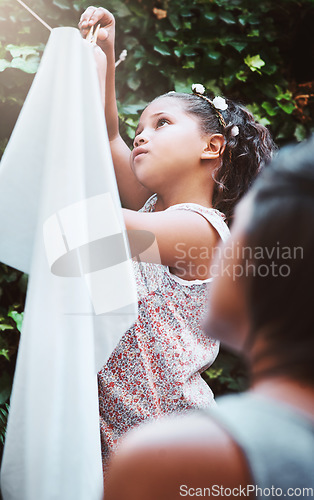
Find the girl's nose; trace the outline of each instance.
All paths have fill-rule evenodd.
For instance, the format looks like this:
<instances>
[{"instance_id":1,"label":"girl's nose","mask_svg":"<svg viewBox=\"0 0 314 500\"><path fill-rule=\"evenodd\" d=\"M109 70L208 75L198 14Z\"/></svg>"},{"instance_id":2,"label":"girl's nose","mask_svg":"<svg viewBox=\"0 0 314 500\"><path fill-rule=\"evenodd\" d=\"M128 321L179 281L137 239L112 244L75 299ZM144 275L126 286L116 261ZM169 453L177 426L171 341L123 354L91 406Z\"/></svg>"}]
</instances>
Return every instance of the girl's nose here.
<instances>
[{"instance_id":1,"label":"girl's nose","mask_svg":"<svg viewBox=\"0 0 314 500\"><path fill-rule=\"evenodd\" d=\"M147 143L147 139L143 134L142 132L135 137L133 144L134 147L137 147L146 143Z\"/></svg>"}]
</instances>

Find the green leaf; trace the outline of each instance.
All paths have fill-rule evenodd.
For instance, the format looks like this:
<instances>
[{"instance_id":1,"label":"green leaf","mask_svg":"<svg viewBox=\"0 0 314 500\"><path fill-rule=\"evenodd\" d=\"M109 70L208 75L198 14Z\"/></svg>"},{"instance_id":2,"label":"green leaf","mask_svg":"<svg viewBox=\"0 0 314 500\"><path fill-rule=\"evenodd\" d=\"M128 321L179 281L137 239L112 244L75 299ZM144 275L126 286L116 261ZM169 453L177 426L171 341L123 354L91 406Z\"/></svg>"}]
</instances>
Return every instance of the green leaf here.
<instances>
[{"instance_id":1,"label":"green leaf","mask_svg":"<svg viewBox=\"0 0 314 500\"><path fill-rule=\"evenodd\" d=\"M139 60L135 65L135 70L138 71L144 66L145 62L143 59Z\"/></svg>"},{"instance_id":2,"label":"green leaf","mask_svg":"<svg viewBox=\"0 0 314 500\"><path fill-rule=\"evenodd\" d=\"M9 408L8 404L5 403L1 409L0 407L0 442L2 445L4 444L6 427L7 426L8 414Z\"/></svg>"},{"instance_id":3,"label":"green leaf","mask_svg":"<svg viewBox=\"0 0 314 500\"><path fill-rule=\"evenodd\" d=\"M195 67L195 62L194 60L190 60L188 61L185 63L184 63L182 67L185 69L194 69Z\"/></svg>"},{"instance_id":4,"label":"green leaf","mask_svg":"<svg viewBox=\"0 0 314 500\"><path fill-rule=\"evenodd\" d=\"M1 348L0 351L0 356L6 357L4 358L8 361L10 361L10 358L8 354L9 352L9 350L4 348Z\"/></svg>"},{"instance_id":5,"label":"green leaf","mask_svg":"<svg viewBox=\"0 0 314 500\"><path fill-rule=\"evenodd\" d=\"M14 310L10 310L8 313L8 317L10 317L15 321L17 328L21 334L22 324L24 315L23 311L22 313L18 313L20 312Z\"/></svg>"},{"instance_id":6,"label":"green leaf","mask_svg":"<svg viewBox=\"0 0 314 500\"><path fill-rule=\"evenodd\" d=\"M175 81L175 91L181 93L190 93L191 91L191 84L192 83L184 81L186 82Z\"/></svg>"},{"instance_id":7,"label":"green leaf","mask_svg":"<svg viewBox=\"0 0 314 500\"><path fill-rule=\"evenodd\" d=\"M0 326L0 331L13 330L14 330L14 327L12 325L8 324L1 323Z\"/></svg>"},{"instance_id":8,"label":"green leaf","mask_svg":"<svg viewBox=\"0 0 314 500\"><path fill-rule=\"evenodd\" d=\"M213 12L208 12L204 13L204 18L210 21L214 21L217 17L217 14Z\"/></svg>"},{"instance_id":9,"label":"green leaf","mask_svg":"<svg viewBox=\"0 0 314 500\"><path fill-rule=\"evenodd\" d=\"M247 22L247 16L241 15L239 16L238 17L238 22L242 25L240 26L245 26Z\"/></svg>"},{"instance_id":10,"label":"green leaf","mask_svg":"<svg viewBox=\"0 0 314 500\"><path fill-rule=\"evenodd\" d=\"M206 89L212 94L218 96L222 94L222 91L220 87L218 86L216 81L214 80L208 80L204 82Z\"/></svg>"},{"instance_id":11,"label":"green leaf","mask_svg":"<svg viewBox=\"0 0 314 500\"><path fill-rule=\"evenodd\" d=\"M283 91L281 87L277 85L275 85L275 88L277 92L276 99L279 100L285 99L286 100L290 100L292 97L292 92L288 90L287 91Z\"/></svg>"},{"instance_id":12,"label":"green leaf","mask_svg":"<svg viewBox=\"0 0 314 500\"><path fill-rule=\"evenodd\" d=\"M28 283L28 275L25 273L23 273L20 278L18 284L20 292L24 295L26 294Z\"/></svg>"},{"instance_id":13,"label":"green leaf","mask_svg":"<svg viewBox=\"0 0 314 500\"><path fill-rule=\"evenodd\" d=\"M236 73L236 78L241 81L245 82L246 81L248 77L247 73L243 70L240 70L240 71Z\"/></svg>"},{"instance_id":14,"label":"green leaf","mask_svg":"<svg viewBox=\"0 0 314 500\"><path fill-rule=\"evenodd\" d=\"M235 24L236 22L235 18L234 17L230 12L225 12L220 14L219 13L219 18L224 22L229 25L231 24Z\"/></svg>"},{"instance_id":15,"label":"green leaf","mask_svg":"<svg viewBox=\"0 0 314 500\"><path fill-rule=\"evenodd\" d=\"M19 46L17 45L9 44L5 47L10 53L13 58L10 65L11 68L19 69L27 73L33 74L37 71L40 60L40 52L38 46L31 46L23 45Z\"/></svg>"},{"instance_id":16,"label":"green leaf","mask_svg":"<svg viewBox=\"0 0 314 500\"><path fill-rule=\"evenodd\" d=\"M158 39L162 42L167 42L171 40L172 40L175 35L174 31L173 34L174 35L169 36L165 34L162 32L157 32L156 35ZM138 39L136 43L138 44Z\"/></svg>"},{"instance_id":17,"label":"green leaf","mask_svg":"<svg viewBox=\"0 0 314 500\"><path fill-rule=\"evenodd\" d=\"M215 369L217 368L211 368L206 371L208 372L206 372L209 377L209 378L214 379L220 377L222 375L223 369L221 368Z\"/></svg>"},{"instance_id":18,"label":"green leaf","mask_svg":"<svg viewBox=\"0 0 314 500\"><path fill-rule=\"evenodd\" d=\"M221 57L221 53L216 51L212 51L214 50L210 51L207 55L208 58L214 60L214 61L218 61Z\"/></svg>"},{"instance_id":19,"label":"green leaf","mask_svg":"<svg viewBox=\"0 0 314 500\"><path fill-rule=\"evenodd\" d=\"M127 80L128 87L132 90L135 91L138 89L141 83L141 81L140 79L135 77L136 76L130 76Z\"/></svg>"},{"instance_id":20,"label":"green leaf","mask_svg":"<svg viewBox=\"0 0 314 500\"><path fill-rule=\"evenodd\" d=\"M294 134L294 136L299 143L307 138L307 132L305 126L301 124L298 124L296 127Z\"/></svg>"},{"instance_id":21,"label":"green leaf","mask_svg":"<svg viewBox=\"0 0 314 500\"><path fill-rule=\"evenodd\" d=\"M275 137L275 141L282 140L287 140L287 136L288 137L294 136L295 129L295 125L291 120L287 119L282 122L282 125L279 130Z\"/></svg>"},{"instance_id":22,"label":"green leaf","mask_svg":"<svg viewBox=\"0 0 314 500\"><path fill-rule=\"evenodd\" d=\"M11 67L11 63L5 59L0 59L0 72L4 71L6 68Z\"/></svg>"},{"instance_id":23,"label":"green leaf","mask_svg":"<svg viewBox=\"0 0 314 500\"><path fill-rule=\"evenodd\" d=\"M244 60L244 63L249 67L252 72L256 71L260 73L259 70L265 65L265 61L262 60L259 54L252 56L248 55Z\"/></svg>"},{"instance_id":24,"label":"green leaf","mask_svg":"<svg viewBox=\"0 0 314 500\"><path fill-rule=\"evenodd\" d=\"M258 120L258 122L262 125L266 127L267 126L271 125L271 123L269 119L265 117L260 117Z\"/></svg>"},{"instance_id":25,"label":"green leaf","mask_svg":"<svg viewBox=\"0 0 314 500\"><path fill-rule=\"evenodd\" d=\"M12 382L11 378L7 372L5 372L1 375L0 380L0 404L2 404L6 402L9 398L11 391L12 386Z\"/></svg>"},{"instance_id":26,"label":"green leaf","mask_svg":"<svg viewBox=\"0 0 314 500\"><path fill-rule=\"evenodd\" d=\"M290 114L297 108L293 102L284 102L278 101L278 105L285 113Z\"/></svg>"},{"instance_id":27,"label":"green leaf","mask_svg":"<svg viewBox=\"0 0 314 500\"><path fill-rule=\"evenodd\" d=\"M154 45L154 50L164 56L168 56L172 54L171 53L168 47L164 44L159 43Z\"/></svg>"},{"instance_id":28,"label":"green leaf","mask_svg":"<svg viewBox=\"0 0 314 500\"><path fill-rule=\"evenodd\" d=\"M25 72L26 73L32 74L36 73L37 70L39 65L39 58L35 57L33 58L29 58L26 60L23 58L17 57L12 60L11 65L12 68L19 69Z\"/></svg>"},{"instance_id":29,"label":"green leaf","mask_svg":"<svg viewBox=\"0 0 314 500\"><path fill-rule=\"evenodd\" d=\"M141 102L133 105L131 104L122 106L121 109L118 110L121 111L125 114L128 115L138 116L138 113L144 109L144 108L147 104L147 102Z\"/></svg>"},{"instance_id":30,"label":"green leaf","mask_svg":"<svg viewBox=\"0 0 314 500\"><path fill-rule=\"evenodd\" d=\"M269 75L270 75L276 72L278 68L277 64L273 63L267 63L267 64L263 70L263 72Z\"/></svg>"},{"instance_id":31,"label":"green leaf","mask_svg":"<svg viewBox=\"0 0 314 500\"><path fill-rule=\"evenodd\" d=\"M250 13L247 18L248 23L252 25L255 25L260 24L260 20L257 14Z\"/></svg>"},{"instance_id":32,"label":"green leaf","mask_svg":"<svg viewBox=\"0 0 314 500\"><path fill-rule=\"evenodd\" d=\"M186 18L187 17L192 17L193 15L192 13L189 9L185 8L182 10L181 10L180 14L181 16Z\"/></svg>"},{"instance_id":33,"label":"green leaf","mask_svg":"<svg viewBox=\"0 0 314 500\"><path fill-rule=\"evenodd\" d=\"M234 76L233 74L228 76L222 78L222 79L224 86L228 87L233 81L234 80Z\"/></svg>"},{"instance_id":34,"label":"green leaf","mask_svg":"<svg viewBox=\"0 0 314 500\"><path fill-rule=\"evenodd\" d=\"M136 50L134 50L133 55L134 58L143 60L145 61L146 56L146 52L143 47L140 46L139 48L138 46Z\"/></svg>"},{"instance_id":35,"label":"green leaf","mask_svg":"<svg viewBox=\"0 0 314 500\"><path fill-rule=\"evenodd\" d=\"M278 111L278 107L273 105L269 102L266 101L262 103L262 108L265 109L265 110L269 116L274 116L276 115Z\"/></svg>"},{"instance_id":36,"label":"green leaf","mask_svg":"<svg viewBox=\"0 0 314 500\"><path fill-rule=\"evenodd\" d=\"M186 46L188 47L183 47L183 54L188 57L191 57L196 55L197 54L193 48Z\"/></svg>"},{"instance_id":37,"label":"green leaf","mask_svg":"<svg viewBox=\"0 0 314 500\"><path fill-rule=\"evenodd\" d=\"M174 54L179 58L181 57L182 53L182 47L178 48L178 47L174 49Z\"/></svg>"},{"instance_id":38,"label":"green leaf","mask_svg":"<svg viewBox=\"0 0 314 500\"><path fill-rule=\"evenodd\" d=\"M137 47L138 43L138 39L134 37L128 36L125 39L125 45L127 46L128 50L129 51L133 49L135 47Z\"/></svg>"},{"instance_id":39,"label":"green leaf","mask_svg":"<svg viewBox=\"0 0 314 500\"><path fill-rule=\"evenodd\" d=\"M9 51L12 57L15 58L21 57L26 58L31 55L34 55L39 56L39 54L38 47L32 46L19 46L11 44L10 44L6 46L6 50Z\"/></svg>"},{"instance_id":40,"label":"green leaf","mask_svg":"<svg viewBox=\"0 0 314 500\"><path fill-rule=\"evenodd\" d=\"M135 133L136 127L129 127L128 125L127 129L127 133L128 137L132 140L134 140Z\"/></svg>"},{"instance_id":41,"label":"green leaf","mask_svg":"<svg viewBox=\"0 0 314 500\"><path fill-rule=\"evenodd\" d=\"M245 48L247 47L247 42L238 42L234 41L229 44L231 45L239 52L240 52Z\"/></svg>"},{"instance_id":42,"label":"green leaf","mask_svg":"<svg viewBox=\"0 0 314 500\"><path fill-rule=\"evenodd\" d=\"M137 123L138 121L133 119L129 117L126 121L126 124L133 129L135 129L137 127Z\"/></svg>"},{"instance_id":43,"label":"green leaf","mask_svg":"<svg viewBox=\"0 0 314 500\"><path fill-rule=\"evenodd\" d=\"M181 23L177 14L172 13L170 14L169 14L168 18L170 22L175 29L175 30L179 30L181 27Z\"/></svg>"},{"instance_id":44,"label":"green leaf","mask_svg":"<svg viewBox=\"0 0 314 500\"><path fill-rule=\"evenodd\" d=\"M250 31L247 35L247 37L259 37L260 33L258 29L254 29Z\"/></svg>"}]
</instances>

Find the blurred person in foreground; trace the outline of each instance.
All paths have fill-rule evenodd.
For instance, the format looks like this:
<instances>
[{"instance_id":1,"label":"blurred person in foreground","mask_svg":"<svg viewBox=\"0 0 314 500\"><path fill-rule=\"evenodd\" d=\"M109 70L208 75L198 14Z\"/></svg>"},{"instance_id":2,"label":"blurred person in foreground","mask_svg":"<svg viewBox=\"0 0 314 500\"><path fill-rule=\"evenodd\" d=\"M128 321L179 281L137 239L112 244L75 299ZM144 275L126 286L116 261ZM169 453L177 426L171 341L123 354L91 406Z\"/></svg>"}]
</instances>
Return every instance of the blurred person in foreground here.
<instances>
[{"instance_id":1,"label":"blurred person in foreground","mask_svg":"<svg viewBox=\"0 0 314 500\"><path fill-rule=\"evenodd\" d=\"M302 498L314 496L314 319L313 293L314 273L314 138L307 142L284 148L273 162L261 175L249 193L238 205L230 239L220 249L220 256L215 262L217 276L210 292L210 309L203 325L207 334L220 340L232 349L244 354L249 364L251 377L250 389L245 393L225 396L219 399L216 409L195 411L183 416L169 417L144 425L128 434L119 451L112 459L106 484L106 500L171 500L184 497L226 497L273 498L277 497Z\"/></svg>"}]
</instances>

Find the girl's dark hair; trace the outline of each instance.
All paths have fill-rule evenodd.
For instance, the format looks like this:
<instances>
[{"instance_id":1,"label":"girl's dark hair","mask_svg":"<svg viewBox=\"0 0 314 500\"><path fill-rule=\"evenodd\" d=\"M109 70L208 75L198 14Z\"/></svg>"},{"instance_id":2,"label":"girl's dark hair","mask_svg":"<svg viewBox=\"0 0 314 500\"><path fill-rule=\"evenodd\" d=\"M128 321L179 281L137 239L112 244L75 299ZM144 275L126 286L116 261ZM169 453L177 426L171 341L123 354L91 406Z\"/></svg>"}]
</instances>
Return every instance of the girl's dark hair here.
<instances>
[{"instance_id":1,"label":"girl's dark hair","mask_svg":"<svg viewBox=\"0 0 314 500\"><path fill-rule=\"evenodd\" d=\"M277 360L275 366L278 373L308 382L314 383L314 311L313 296L314 272L314 136L311 140L296 146L290 146L283 149L269 167L263 172L254 185L251 192L253 199L253 212L245 231L244 246L253 250L252 262L256 270L246 279L245 287L252 331L248 341L252 346L259 331L265 332L265 351L259 356ZM262 249L259 253L254 255L254 249Z\"/></svg>"},{"instance_id":2,"label":"girl's dark hair","mask_svg":"<svg viewBox=\"0 0 314 500\"><path fill-rule=\"evenodd\" d=\"M215 183L213 198L213 207L224 213L228 222L231 222L235 205L248 189L262 167L269 162L275 149L275 145L268 130L256 122L252 114L244 107L226 98L228 108L224 111L219 111L223 117L226 127L222 125L218 115L215 110L203 97L193 94L170 92L161 96L179 99L184 102L186 112L196 115L200 121L201 129L205 134L212 133L220 133L224 135L226 143L220 167L213 172L213 179ZM238 136L233 136L231 132L234 125L238 126L239 132Z\"/></svg>"}]
</instances>

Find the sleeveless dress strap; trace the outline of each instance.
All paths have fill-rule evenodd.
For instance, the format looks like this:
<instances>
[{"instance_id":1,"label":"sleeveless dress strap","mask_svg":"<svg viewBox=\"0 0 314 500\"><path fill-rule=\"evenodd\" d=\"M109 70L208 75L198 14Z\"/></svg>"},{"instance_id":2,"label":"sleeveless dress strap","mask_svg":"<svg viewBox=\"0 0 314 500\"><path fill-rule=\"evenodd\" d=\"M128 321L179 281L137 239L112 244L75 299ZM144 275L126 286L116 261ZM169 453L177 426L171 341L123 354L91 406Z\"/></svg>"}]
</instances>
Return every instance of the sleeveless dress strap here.
<instances>
[{"instance_id":1,"label":"sleeveless dress strap","mask_svg":"<svg viewBox=\"0 0 314 500\"><path fill-rule=\"evenodd\" d=\"M181 204L173 205L164 211L175 210L185 210L192 211L199 214L205 218L214 228L218 233L222 241L226 241L230 235L230 231L225 221L226 218L224 214L216 209L212 208L208 208L197 204L191 203L183 203Z\"/></svg>"}]
</instances>

